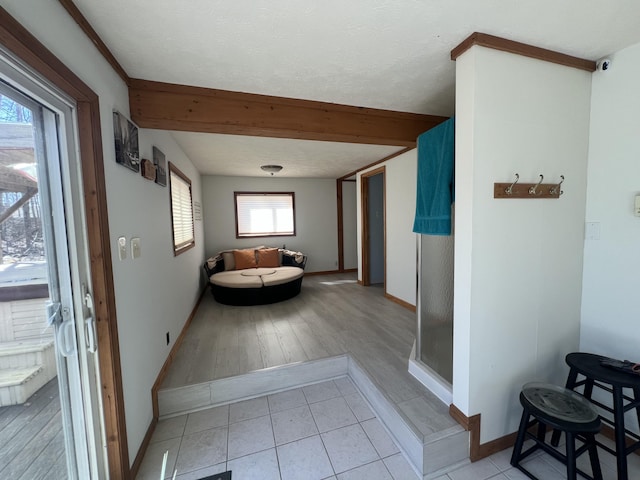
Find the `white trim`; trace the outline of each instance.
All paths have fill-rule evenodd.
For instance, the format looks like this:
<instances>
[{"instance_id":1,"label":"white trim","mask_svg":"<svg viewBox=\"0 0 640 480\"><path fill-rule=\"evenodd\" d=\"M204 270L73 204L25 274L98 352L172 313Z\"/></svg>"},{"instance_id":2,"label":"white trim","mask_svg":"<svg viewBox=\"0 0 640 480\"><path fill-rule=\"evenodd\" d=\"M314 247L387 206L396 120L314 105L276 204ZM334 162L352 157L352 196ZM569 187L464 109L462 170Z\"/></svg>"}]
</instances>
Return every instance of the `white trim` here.
<instances>
[{"instance_id":1,"label":"white trim","mask_svg":"<svg viewBox=\"0 0 640 480\"><path fill-rule=\"evenodd\" d=\"M408 364L408 372L447 405L451 405L453 403L452 386L444 380L433 370L421 362L415 360L415 341L414 343Z\"/></svg>"}]
</instances>

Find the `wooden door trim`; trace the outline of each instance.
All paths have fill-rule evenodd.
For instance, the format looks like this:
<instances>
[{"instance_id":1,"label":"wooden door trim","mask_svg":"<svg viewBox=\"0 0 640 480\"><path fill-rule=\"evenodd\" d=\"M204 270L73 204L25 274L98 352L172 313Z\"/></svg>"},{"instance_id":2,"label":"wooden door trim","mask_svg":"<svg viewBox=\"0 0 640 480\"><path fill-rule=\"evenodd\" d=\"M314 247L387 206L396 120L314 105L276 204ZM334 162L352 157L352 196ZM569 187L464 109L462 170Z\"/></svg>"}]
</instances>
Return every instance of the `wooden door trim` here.
<instances>
[{"instance_id":1,"label":"wooden door trim","mask_svg":"<svg viewBox=\"0 0 640 480\"><path fill-rule=\"evenodd\" d=\"M4 9L0 6L0 43L49 82L76 101L79 145L89 248L89 255L98 341L98 356L106 440L108 468L111 478L130 479L130 473L118 335L108 220L100 119L99 97L52 53Z\"/></svg>"},{"instance_id":2,"label":"wooden door trim","mask_svg":"<svg viewBox=\"0 0 640 480\"><path fill-rule=\"evenodd\" d=\"M369 194L369 187L368 183L369 177L379 174L383 174L383 248L384 288L386 294L386 276L387 272L386 263L386 167L382 166L373 170L361 173L361 232L362 268L362 286L370 286L369 276L370 272L370 254L368 245L369 237L369 220L368 216Z\"/></svg>"}]
</instances>

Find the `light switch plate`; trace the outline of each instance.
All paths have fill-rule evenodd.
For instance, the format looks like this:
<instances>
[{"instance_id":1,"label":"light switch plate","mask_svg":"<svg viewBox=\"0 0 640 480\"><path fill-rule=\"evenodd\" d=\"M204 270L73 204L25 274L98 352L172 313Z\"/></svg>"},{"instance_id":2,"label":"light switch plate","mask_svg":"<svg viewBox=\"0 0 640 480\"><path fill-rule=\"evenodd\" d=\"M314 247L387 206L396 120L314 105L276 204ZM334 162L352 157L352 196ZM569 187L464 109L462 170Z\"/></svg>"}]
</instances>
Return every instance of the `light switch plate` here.
<instances>
[{"instance_id":1,"label":"light switch plate","mask_svg":"<svg viewBox=\"0 0 640 480\"><path fill-rule=\"evenodd\" d=\"M140 239L139 237L135 237L131 239L131 248L132 258L135 259L140 257L141 255L141 248Z\"/></svg>"},{"instance_id":2,"label":"light switch plate","mask_svg":"<svg viewBox=\"0 0 640 480\"><path fill-rule=\"evenodd\" d=\"M585 240L600 240L600 222L586 222L585 227Z\"/></svg>"},{"instance_id":3,"label":"light switch plate","mask_svg":"<svg viewBox=\"0 0 640 480\"><path fill-rule=\"evenodd\" d=\"M118 238L118 248L119 260L123 260L127 258L126 237L123 236Z\"/></svg>"}]
</instances>

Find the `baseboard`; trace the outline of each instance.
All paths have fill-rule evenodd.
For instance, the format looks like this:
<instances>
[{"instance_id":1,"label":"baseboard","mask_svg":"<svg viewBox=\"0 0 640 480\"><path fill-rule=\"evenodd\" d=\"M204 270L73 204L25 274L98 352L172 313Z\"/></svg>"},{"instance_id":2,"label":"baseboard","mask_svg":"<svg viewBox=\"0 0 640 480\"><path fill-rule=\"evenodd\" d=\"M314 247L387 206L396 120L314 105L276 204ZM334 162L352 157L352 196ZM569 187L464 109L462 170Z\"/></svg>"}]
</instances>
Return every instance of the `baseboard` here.
<instances>
[{"instance_id":1,"label":"baseboard","mask_svg":"<svg viewBox=\"0 0 640 480\"><path fill-rule=\"evenodd\" d=\"M603 422L602 425L601 431L600 433L605 436L611 440L615 442L615 433L613 428L609 425ZM626 436L626 444L628 448L631 445L636 442L632 437ZM640 456L640 449L636 449L633 453Z\"/></svg>"},{"instance_id":2,"label":"baseboard","mask_svg":"<svg viewBox=\"0 0 640 480\"><path fill-rule=\"evenodd\" d=\"M340 270L332 270L330 271L324 271L306 272L305 271L304 276L308 276L325 275L341 273Z\"/></svg>"},{"instance_id":3,"label":"baseboard","mask_svg":"<svg viewBox=\"0 0 640 480\"><path fill-rule=\"evenodd\" d=\"M410 303L396 297L386 292L385 293L385 298L415 313L416 311L416 306Z\"/></svg>"},{"instance_id":4,"label":"baseboard","mask_svg":"<svg viewBox=\"0 0 640 480\"><path fill-rule=\"evenodd\" d=\"M140 467L149 445L153 434L157 425L158 421L157 417L154 416L149 426L133 463L130 470L130 478L135 479L139 471Z\"/></svg>"},{"instance_id":5,"label":"baseboard","mask_svg":"<svg viewBox=\"0 0 640 480\"><path fill-rule=\"evenodd\" d=\"M155 382L152 388L153 417L157 420L159 416L158 401L157 393L167 373L169 368L173 361L185 336L187 331L208 288L205 288L201 293L192 311L184 325L179 336L173 346L159 373Z\"/></svg>"},{"instance_id":6,"label":"baseboard","mask_svg":"<svg viewBox=\"0 0 640 480\"><path fill-rule=\"evenodd\" d=\"M157 393L178 350L203 298L208 288L207 286L201 293L197 301L183 327L160 371L152 387L152 404L153 414L152 419L130 470L132 479L136 477L145 454L158 421L158 397Z\"/></svg>"},{"instance_id":7,"label":"baseboard","mask_svg":"<svg viewBox=\"0 0 640 480\"><path fill-rule=\"evenodd\" d=\"M492 455L505 449L513 447L517 436L517 431L483 444L480 443L481 420L481 414L477 414L471 417L468 417L452 403L449 410L450 415L464 428L470 432L470 460L474 462Z\"/></svg>"}]
</instances>

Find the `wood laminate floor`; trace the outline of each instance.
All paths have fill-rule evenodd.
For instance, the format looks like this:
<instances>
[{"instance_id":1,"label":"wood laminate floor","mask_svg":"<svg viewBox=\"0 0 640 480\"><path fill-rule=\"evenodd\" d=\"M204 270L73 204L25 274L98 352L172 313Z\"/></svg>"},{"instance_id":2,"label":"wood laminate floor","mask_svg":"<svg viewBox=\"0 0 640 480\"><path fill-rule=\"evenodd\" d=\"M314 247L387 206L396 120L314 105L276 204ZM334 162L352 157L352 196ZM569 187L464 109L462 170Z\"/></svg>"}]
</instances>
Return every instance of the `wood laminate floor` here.
<instances>
[{"instance_id":1,"label":"wood laminate floor","mask_svg":"<svg viewBox=\"0 0 640 480\"><path fill-rule=\"evenodd\" d=\"M323 358L348 353L358 362L380 389L414 427L415 432L426 436L457 425L448 413L448 407L427 390L408 373L408 361L415 336L416 318L414 313L386 299L381 286L365 287L358 285L355 273L305 276L300 295L287 301L271 305L244 307L222 305L215 302L210 292L206 293L161 387L172 388L205 382L265 368Z\"/></svg>"}]
</instances>

